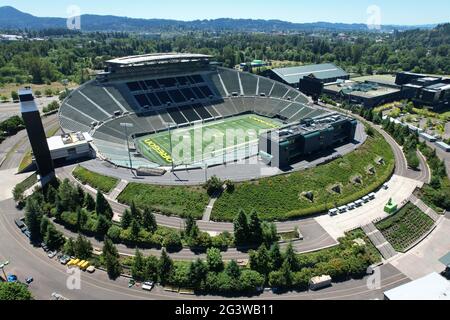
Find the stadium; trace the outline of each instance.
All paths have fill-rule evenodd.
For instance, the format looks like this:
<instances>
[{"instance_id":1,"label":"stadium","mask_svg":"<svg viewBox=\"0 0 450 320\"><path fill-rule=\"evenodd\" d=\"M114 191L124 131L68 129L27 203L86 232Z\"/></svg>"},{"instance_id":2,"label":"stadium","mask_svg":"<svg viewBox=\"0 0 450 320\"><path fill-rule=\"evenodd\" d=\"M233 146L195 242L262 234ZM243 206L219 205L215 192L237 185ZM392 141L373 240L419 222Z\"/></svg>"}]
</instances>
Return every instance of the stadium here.
<instances>
[{"instance_id":1,"label":"stadium","mask_svg":"<svg viewBox=\"0 0 450 320\"><path fill-rule=\"evenodd\" d=\"M69 95L62 104L59 114L61 128L68 132L89 132L93 139L93 146L98 157L117 166L138 169L197 168L239 161L259 156L259 138L270 131L281 132L294 123L309 124L308 134L312 132L318 122L321 128L330 128L322 123L342 121L342 117L313 105L312 101L302 93L282 83L251 74L221 67L210 61L210 55L170 53L166 54L151 54L119 58L107 61L105 70ZM354 138L354 130L335 143L343 143ZM270 157L269 152L263 152L266 156Z\"/></svg>"}]
</instances>

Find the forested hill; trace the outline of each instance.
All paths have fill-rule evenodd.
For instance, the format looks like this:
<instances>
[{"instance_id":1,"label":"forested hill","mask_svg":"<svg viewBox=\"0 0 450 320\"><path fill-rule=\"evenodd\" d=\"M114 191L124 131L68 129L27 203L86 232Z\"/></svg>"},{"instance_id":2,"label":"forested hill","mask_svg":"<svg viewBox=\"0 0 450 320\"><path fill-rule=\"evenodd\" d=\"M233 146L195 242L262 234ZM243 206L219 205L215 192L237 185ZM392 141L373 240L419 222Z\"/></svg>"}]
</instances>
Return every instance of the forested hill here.
<instances>
[{"instance_id":1,"label":"forested hill","mask_svg":"<svg viewBox=\"0 0 450 320\"><path fill-rule=\"evenodd\" d=\"M369 31L367 25L363 24L350 24L321 22L311 23L294 23L277 20L228 19L227 18L211 20L179 21L174 20L152 19L137 19L113 16L87 15L81 15L81 26L83 31L116 31L139 32L164 32L189 30L204 31L236 31L249 32L256 31L261 32L284 31L317 31L321 30L332 31ZM37 17L20 11L10 6L0 7L0 29L6 30L19 29L29 29L36 30L54 28L66 28L66 18L57 18ZM424 26L383 26L382 31L402 30L406 30L418 28L425 29L435 27L431 25Z\"/></svg>"}]
</instances>

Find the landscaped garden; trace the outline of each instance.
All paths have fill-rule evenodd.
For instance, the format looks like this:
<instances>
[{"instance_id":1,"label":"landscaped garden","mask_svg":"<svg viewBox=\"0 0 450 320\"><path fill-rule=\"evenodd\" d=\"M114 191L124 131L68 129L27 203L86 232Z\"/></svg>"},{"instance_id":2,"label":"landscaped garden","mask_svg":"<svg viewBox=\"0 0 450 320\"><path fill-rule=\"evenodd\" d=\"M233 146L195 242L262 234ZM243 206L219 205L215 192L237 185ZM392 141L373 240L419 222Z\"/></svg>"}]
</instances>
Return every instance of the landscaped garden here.
<instances>
[{"instance_id":1,"label":"landscaped garden","mask_svg":"<svg viewBox=\"0 0 450 320\"><path fill-rule=\"evenodd\" d=\"M118 184L119 180L115 178L102 175L96 173L88 170L81 166L77 166L73 172L73 176L81 182L81 183L86 184L94 188L99 190L104 193L108 193L112 191Z\"/></svg>"},{"instance_id":2,"label":"landscaped garden","mask_svg":"<svg viewBox=\"0 0 450 320\"><path fill-rule=\"evenodd\" d=\"M388 242L391 243L395 250L399 252L404 252L432 228L434 221L417 207L410 203L409 203L394 215L376 224L376 226L382 233Z\"/></svg>"},{"instance_id":3,"label":"landscaped garden","mask_svg":"<svg viewBox=\"0 0 450 320\"><path fill-rule=\"evenodd\" d=\"M241 208L249 212L255 209L263 220L282 220L324 212L329 209L355 201L379 188L393 173L395 162L391 147L378 132L372 132L367 141L359 149L336 160L309 170L275 177L265 178L261 180L236 184L233 192L225 192L217 201L212 213L212 219L216 221L231 221L238 213Z\"/></svg>"},{"instance_id":4,"label":"landscaped garden","mask_svg":"<svg viewBox=\"0 0 450 320\"><path fill-rule=\"evenodd\" d=\"M209 201L209 197L205 189L201 187L179 186L159 186L133 183L129 183L118 198L118 202L129 205L134 201L139 208L149 208L157 212L168 215L177 215L183 217L190 215L200 219Z\"/></svg>"}]
</instances>

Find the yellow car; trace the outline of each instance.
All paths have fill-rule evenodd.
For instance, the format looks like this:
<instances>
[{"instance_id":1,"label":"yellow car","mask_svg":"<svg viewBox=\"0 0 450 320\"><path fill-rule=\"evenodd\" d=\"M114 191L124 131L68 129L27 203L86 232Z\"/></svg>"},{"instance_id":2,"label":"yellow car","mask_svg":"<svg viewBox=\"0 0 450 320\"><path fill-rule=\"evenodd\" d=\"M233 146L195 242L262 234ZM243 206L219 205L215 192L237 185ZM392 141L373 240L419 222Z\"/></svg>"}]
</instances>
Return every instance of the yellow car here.
<instances>
[{"instance_id":1,"label":"yellow car","mask_svg":"<svg viewBox=\"0 0 450 320\"><path fill-rule=\"evenodd\" d=\"M77 266L77 264L81 261L78 259L73 259L75 260L71 260L68 264L68 266Z\"/></svg>"},{"instance_id":2,"label":"yellow car","mask_svg":"<svg viewBox=\"0 0 450 320\"><path fill-rule=\"evenodd\" d=\"M86 262L81 265L80 268L80 269L84 271L85 270L89 267L90 263L86 261Z\"/></svg>"},{"instance_id":3,"label":"yellow car","mask_svg":"<svg viewBox=\"0 0 450 320\"><path fill-rule=\"evenodd\" d=\"M77 264L77 268L78 266L81 270L81 266L85 263L87 262L84 260L83 260L81 261Z\"/></svg>"}]
</instances>

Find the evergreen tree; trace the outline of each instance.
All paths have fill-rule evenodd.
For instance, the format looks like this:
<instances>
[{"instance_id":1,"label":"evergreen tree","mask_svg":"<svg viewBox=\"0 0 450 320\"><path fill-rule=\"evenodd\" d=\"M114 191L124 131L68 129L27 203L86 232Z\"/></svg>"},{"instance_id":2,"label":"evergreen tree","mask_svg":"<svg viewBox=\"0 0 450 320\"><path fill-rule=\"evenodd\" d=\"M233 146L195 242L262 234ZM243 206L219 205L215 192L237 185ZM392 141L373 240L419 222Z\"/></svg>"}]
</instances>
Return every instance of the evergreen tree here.
<instances>
[{"instance_id":1,"label":"evergreen tree","mask_svg":"<svg viewBox=\"0 0 450 320\"><path fill-rule=\"evenodd\" d=\"M219 272L223 271L224 265L222 258L222 256L220 250L216 248L211 248L207 250L207 263L209 271L218 272Z\"/></svg>"},{"instance_id":2,"label":"evergreen tree","mask_svg":"<svg viewBox=\"0 0 450 320\"><path fill-rule=\"evenodd\" d=\"M274 243L276 244L273 244L269 252L269 256L272 270L278 270L281 268L283 261L283 257L281 253L280 248L278 243Z\"/></svg>"},{"instance_id":3,"label":"evergreen tree","mask_svg":"<svg viewBox=\"0 0 450 320\"><path fill-rule=\"evenodd\" d=\"M258 244L262 243L263 236L261 222L256 211L252 211L250 215L249 222L250 239L252 243Z\"/></svg>"},{"instance_id":4,"label":"evergreen tree","mask_svg":"<svg viewBox=\"0 0 450 320\"><path fill-rule=\"evenodd\" d=\"M121 220L121 227L124 229L128 229L130 227L131 223L133 220L133 218L129 209L126 209L123 214Z\"/></svg>"},{"instance_id":5,"label":"evergreen tree","mask_svg":"<svg viewBox=\"0 0 450 320\"><path fill-rule=\"evenodd\" d=\"M103 194L99 191L97 191L96 208L95 208L97 215L101 216L105 216L108 220L112 220L113 216L113 212L111 207L107 200L105 198Z\"/></svg>"},{"instance_id":6,"label":"evergreen tree","mask_svg":"<svg viewBox=\"0 0 450 320\"><path fill-rule=\"evenodd\" d=\"M86 238L81 235L78 235L77 240L73 243L73 247L74 253L76 257L83 260L87 260L91 258L93 249L91 242Z\"/></svg>"},{"instance_id":7,"label":"evergreen tree","mask_svg":"<svg viewBox=\"0 0 450 320\"><path fill-rule=\"evenodd\" d=\"M250 259L249 259L251 269L254 270L267 277L270 271L271 271L270 266L270 260L269 253L265 245L261 245L257 251L251 251L250 254Z\"/></svg>"},{"instance_id":8,"label":"evergreen tree","mask_svg":"<svg viewBox=\"0 0 450 320\"><path fill-rule=\"evenodd\" d=\"M104 244L102 253L102 257L106 267L109 278L114 280L118 278L122 272L122 268L120 264L120 257L116 247L108 237L104 237Z\"/></svg>"},{"instance_id":9,"label":"evergreen tree","mask_svg":"<svg viewBox=\"0 0 450 320\"><path fill-rule=\"evenodd\" d=\"M189 277L191 286L195 288L200 288L205 280L208 273L208 268L206 264L200 259L195 260L197 261L192 261L189 267Z\"/></svg>"},{"instance_id":10,"label":"evergreen tree","mask_svg":"<svg viewBox=\"0 0 450 320\"><path fill-rule=\"evenodd\" d=\"M64 244L65 240L63 234L57 230L56 230L55 226L51 223L50 222L47 226L47 230L45 235L44 237L44 241L50 250L59 250Z\"/></svg>"},{"instance_id":11,"label":"evergreen tree","mask_svg":"<svg viewBox=\"0 0 450 320\"><path fill-rule=\"evenodd\" d=\"M57 190L50 184L48 188L47 187L46 197L46 201L51 204L55 204L56 202L57 194Z\"/></svg>"},{"instance_id":12,"label":"evergreen tree","mask_svg":"<svg viewBox=\"0 0 450 320\"><path fill-rule=\"evenodd\" d=\"M33 243L38 243L42 239L40 227L41 221L43 215L41 211L41 206L34 196L32 196L27 199L26 203L25 212L25 218L26 224L31 235L29 240Z\"/></svg>"},{"instance_id":13,"label":"evergreen tree","mask_svg":"<svg viewBox=\"0 0 450 320\"><path fill-rule=\"evenodd\" d=\"M162 285L165 285L170 278L173 268L173 262L171 258L168 255L165 249L162 250L161 258L159 259L158 270L160 281Z\"/></svg>"},{"instance_id":14,"label":"evergreen tree","mask_svg":"<svg viewBox=\"0 0 450 320\"><path fill-rule=\"evenodd\" d=\"M284 257L285 262L287 263L291 271L295 272L299 271L298 269L299 265L295 251L291 242L289 244L286 250Z\"/></svg>"},{"instance_id":15,"label":"evergreen tree","mask_svg":"<svg viewBox=\"0 0 450 320\"><path fill-rule=\"evenodd\" d=\"M97 222L96 229L97 234L102 236L106 235L111 225L111 222L103 215L99 215L98 218Z\"/></svg>"},{"instance_id":16,"label":"evergreen tree","mask_svg":"<svg viewBox=\"0 0 450 320\"><path fill-rule=\"evenodd\" d=\"M234 223L234 227L235 241L236 245L241 245L246 244L250 236L249 227L247 216L243 210L240 210L237 217L235 218Z\"/></svg>"},{"instance_id":17,"label":"evergreen tree","mask_svg":"<svg viewBox=\"0 0 450 320\"><path fill-rule=\"evenodd\" d=\"M142 222L144 228L151 233L152 233L156 232L157 228L157 224L156 219L150 208L147 207L144 209Z\"/></svg>"},{"instance_id":18,"label":"evergreen tree","mask_svg":"<svg viewBox=\"0 0 450 320\"><path fill-rule=\"evenodd\" d=\"M142 254L139 249L136 249L135 256L133 262L132 268L131 269L132 278L138 281L146 281L145 276L145 260Z\"/></svg>"},{"instance_id":19,"label":"evergreen tree","mask_svg":"<svg viewBox=\"0 0 450 320\"><path fill-rule=\"evenodd\" d=\"M86 191L84 199L84 203L83 204L85 208L89 211L94 211L96 206L96 204L94 198L87 192Z\"/></svg>"},{"instance_id":20,"label":"evergreen tree","mask_svg":"<svg viewBox=\"0 0 450 320\"><path fill-rule=\"evenodd\" d=\"M157 258L153 256L150 256L146 259L145 264L145 268L144 272L145 276L145 281L158 281L158 276L159 262Z\"/></svg>"},{"instance_id":21,"label":"evergreen tree","mask_svg":"<svg viewBox=\"0 0 450 320\"><path fill-rule=\"evenodd\" d=\"M134 241L139 239L140 228L141 228L138 221L135 219L133 219L131 225L131 235Z\"/></svg>"},{"instance_id":22,"label":"evergreen tree","mask_svg":"<svg viewBox=\"0 0 450 320\"><path fill-rule=\"evenodd\" d=\"M239 279L239 278L241 274L241 270L236 261L234 259L227 264L225 271L231 278L235 279Z\"/></svg>"},{"instance_id":23,"label":"evergreen tree","mask_svg":"<svg viewBox=\"0 0 450 320\"><path fill-rule=\"evenodd\" d=\"M130 208L131 215L136 221L141 222L142 220L142 213L140 209L136 207L136 205L134 201L132 201Z\"/></svg>"}]
</instances>

